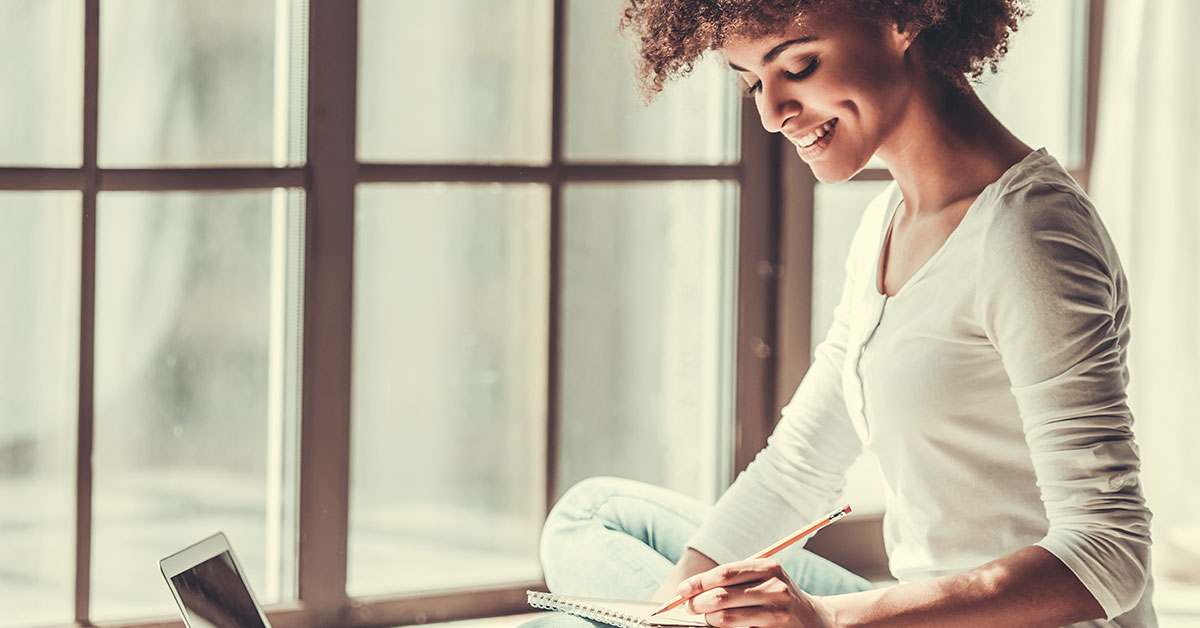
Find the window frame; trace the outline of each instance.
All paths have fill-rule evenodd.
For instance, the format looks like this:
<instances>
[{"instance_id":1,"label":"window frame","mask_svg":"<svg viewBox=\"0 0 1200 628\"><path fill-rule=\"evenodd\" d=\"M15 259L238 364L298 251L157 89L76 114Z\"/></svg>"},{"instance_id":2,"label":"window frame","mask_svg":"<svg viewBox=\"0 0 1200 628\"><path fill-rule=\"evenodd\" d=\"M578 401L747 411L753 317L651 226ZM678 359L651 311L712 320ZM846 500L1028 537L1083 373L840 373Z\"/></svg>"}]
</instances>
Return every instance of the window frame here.
<instances>
[{"instance_id":1,"label":"window frame","mask_svg":"<svg viewBox=\"0 0 1200 628\"><path fill-rule=\"evenodd\" d=\"M550 188L550 274L545 506L547 510L562 487L556 486L560 409L559 369L562 238L562 189L570 181L726 180L738 184L734 419L730 476L744 468L766 441L796 383L807 369L810 346L814 177L786 143L762 130L756 111L742 101L740 159L728 165L677 165L630 163L569 163L563 153L564 74L567 0L545 0L552 4L551 160L542 166L359 163L356 152L358 0L308 0L308 51L307 159L304 166L262 167L105 169L97 166L100 0L84 0L83 153L79 168L0 167L0 190L65 190L82 192L81 284L76 483L74 622L65 626L89 627L91 556L96 215L96 195L102 191L178 191L295 188L306 192L303 292L299 491L298 600L265 607L271 622L279 628L319 625L343 628L413 624L507 614L526 610L524 589L545 587L543 582L519 582L483 588L357 598L346 595L350 462L353 269L355 188L362 182L535 182ZM884 566L882 544L863 543L861 534L879 534L880 517L866 516L832 528L809 543L811 548L863 573L877 573ZM1089 0L1087 7L1086 75L1083 162L1070 173L1086 187L1094 151L1104 0ZM145 618L103 624L121 628L180 628L179 619ZM887 170L869 168L851 180L888 180Z\"/></svg>"}]
</instances>

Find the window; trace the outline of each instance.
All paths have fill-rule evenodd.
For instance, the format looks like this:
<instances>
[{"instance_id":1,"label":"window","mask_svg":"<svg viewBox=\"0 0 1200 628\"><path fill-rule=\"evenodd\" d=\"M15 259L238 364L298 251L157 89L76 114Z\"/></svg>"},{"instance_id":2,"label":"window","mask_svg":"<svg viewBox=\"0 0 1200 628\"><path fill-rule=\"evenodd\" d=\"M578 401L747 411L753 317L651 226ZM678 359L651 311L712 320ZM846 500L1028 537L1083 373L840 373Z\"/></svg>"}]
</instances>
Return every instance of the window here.
<instances>
[{"instance_id":1,"label":"window","mask_svg":"<svg viewBox=\"0 0 1200 628\"><path fill-rule=\"evenodd\" d=\"M0 175L0 210L7 234L5 394L0 395L0 520L1 534L0 625L19 626L114 621L175 612L155 567L156 560L221 528L235 540L259 598L268 604L296 600L296 451L304 198L302 112L305 63L304 3L288 0L272 2L108 0L104 1L5 2L5 59L0 72L7 85L0 107L8 115Z\"/></svg>"},{"instance_id":2,"label":"window","mask_svg":"<svg viewBox=\"0 0 1200 628\"><path fill-rule=\"evenodd\" d=\"M221 528L233 541L260 601L282 622L346 626L462 617L523 608L525 587L538 585L537 537L549 504L577 479L600 473L631 475L711 500L732 479L737 416L765 412L770 400L757 390L769 372L771 276L757 272L771 251L770 146L760 135L742 139L742 107L726 74L712 64L650 108L640 106L615 26L620 2L528 0L406 3L389 0L215 0L51 0L5 5L6 55L0 78L22 87L0 96L0 110L28 122L0 129L0 215L5 221L8 296L29 307L5 311L5 358L0 439L1 587L2 627L97 622L120 625L175 612L154 565L158 559ZM698 470L688 463L698 450L708 454Z\"/></svg>"}]
</instances>

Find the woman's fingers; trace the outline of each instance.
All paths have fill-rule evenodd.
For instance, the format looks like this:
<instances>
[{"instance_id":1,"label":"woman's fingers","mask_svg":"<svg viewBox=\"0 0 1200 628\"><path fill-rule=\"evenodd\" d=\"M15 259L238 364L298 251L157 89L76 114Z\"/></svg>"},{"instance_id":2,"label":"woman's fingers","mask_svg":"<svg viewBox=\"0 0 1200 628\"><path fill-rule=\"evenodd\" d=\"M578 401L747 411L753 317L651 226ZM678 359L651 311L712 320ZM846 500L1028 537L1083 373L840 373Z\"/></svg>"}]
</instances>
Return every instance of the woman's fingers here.
<instances>
[{"instance_id":1,"label":"woman's fingers","mask_svg":"<svg viewBox=\"0 0 1200 628\"><path fill-rule=\"evenodd\" d=\"M688 601L688 609L697 614L711 613L720 610L759 606L776 608L786 604L788 594L787 585L776 578L748 584L715 587L697 594Z\"/></svg>"},{"instance_id":2,"label":"woman's fingers","mask_svg":"<svg viewBox=\"0 0 1200 628\"><path fill-rule=\"evenodd\" d=\"M776 578L783 580L788 577L778 562L770 559L755 559L724 564L687 579L680 583L679 594L685 598L692 598L705 591L719 587L729 587L742 584L754 583Z\"/></svg>"},{"instance_id":3,"label":"woman's fingers","mask_svg":"<svg viewBox=\"0 0 1200 628\"><path fill-rule=\"evenodd\" d=\"M704 614L705 621L710 625L719 628L743 628L749 626L762 626L769 627L786 625L786 618L782 617L778 611L761 607L747 607L728 609Z\"/></svg>"},{"instance_id":4,"label":"woman's fingers","mask_svg":"<svg viewBox=\"0 0 1200 628\"><path fill-rule=\"evenodd\" d=\"M796 587L780 565L771 559L758 559L725 564L681 582L679 590L688 600L686 606L693 613L703 615L706 622L719 628L738 628L753 626L766 628L801 627L829 627L828 621L820 615L807 595Z\"/></svg>"}]
</instances>

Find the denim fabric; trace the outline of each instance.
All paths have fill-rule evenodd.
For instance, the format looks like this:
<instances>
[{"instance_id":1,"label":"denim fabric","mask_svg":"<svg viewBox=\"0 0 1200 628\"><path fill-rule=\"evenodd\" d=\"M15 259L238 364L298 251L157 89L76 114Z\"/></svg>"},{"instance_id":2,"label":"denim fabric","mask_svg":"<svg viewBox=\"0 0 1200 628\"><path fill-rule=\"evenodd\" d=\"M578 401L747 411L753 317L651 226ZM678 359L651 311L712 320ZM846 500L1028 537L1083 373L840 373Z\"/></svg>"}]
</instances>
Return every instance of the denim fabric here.
<instances>
[{"instance_id":1,"label":"denim fabric","mask_svg":"<svg viewBox=\"0 0 1200 628\"><path fill-rule=\"evenodd\" d=\"M540 556L547 584L552 592L566 595L638 600L649 600L686 550L687 542L698 528L708 507L697 500L660 487L621 478L597 477L585 480L571 488L553 508L544 526L541 539ZM796 545L774 556L800 589L819 596L873 589L868 581ZM527 622L520 628L591 628L605 625L563 614L553 614Z\"/></svg>"}]
</instances>

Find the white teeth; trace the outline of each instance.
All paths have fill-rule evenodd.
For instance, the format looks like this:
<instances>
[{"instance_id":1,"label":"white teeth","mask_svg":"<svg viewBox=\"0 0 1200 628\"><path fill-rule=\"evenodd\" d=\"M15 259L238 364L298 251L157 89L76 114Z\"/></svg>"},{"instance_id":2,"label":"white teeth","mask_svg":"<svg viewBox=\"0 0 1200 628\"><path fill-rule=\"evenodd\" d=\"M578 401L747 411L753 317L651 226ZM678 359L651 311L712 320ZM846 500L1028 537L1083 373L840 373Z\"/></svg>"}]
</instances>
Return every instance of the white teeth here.
<instances>
[{"instance_id":1,"label":"white teeth","mask_svg":"<svg viewBox=\"0 0 1200 628\"><path fill-rule=\"evenodd\" d=\"M834 122L832 121L826 123L811 133L799 139L796 144L803 148L810 146L819 139L827 134L834 126Z\"/></svg>"}]
</instances>

